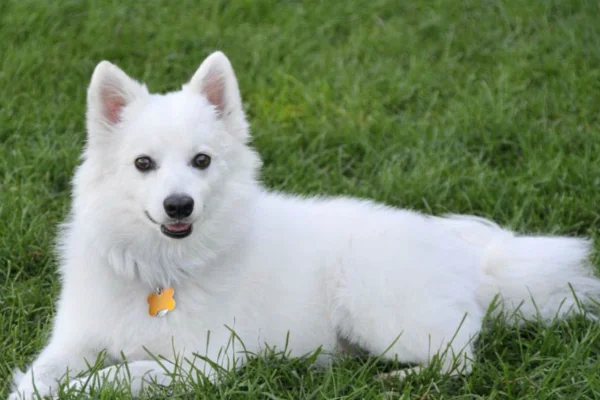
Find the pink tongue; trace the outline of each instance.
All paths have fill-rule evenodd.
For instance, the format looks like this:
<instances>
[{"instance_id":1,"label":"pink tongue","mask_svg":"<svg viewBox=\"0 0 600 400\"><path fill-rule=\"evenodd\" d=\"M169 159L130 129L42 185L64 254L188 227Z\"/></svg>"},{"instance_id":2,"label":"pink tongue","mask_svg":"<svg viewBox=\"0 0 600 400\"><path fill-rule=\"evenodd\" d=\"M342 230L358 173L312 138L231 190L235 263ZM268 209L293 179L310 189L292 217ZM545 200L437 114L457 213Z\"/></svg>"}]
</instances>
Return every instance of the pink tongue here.
<instances>
[{"instance_id":1,"label":"pink tongue","mask_svg":"<svg viewBox=\"0 0 600 400\"><path fill-rule=\"evenodd\" d=\"M190 225L191 224L187 224L179 223L177 224L167 224L166 226L169 231L179 232L180 231L185 231L189 229Z\"/></svg>"}]
</instances>

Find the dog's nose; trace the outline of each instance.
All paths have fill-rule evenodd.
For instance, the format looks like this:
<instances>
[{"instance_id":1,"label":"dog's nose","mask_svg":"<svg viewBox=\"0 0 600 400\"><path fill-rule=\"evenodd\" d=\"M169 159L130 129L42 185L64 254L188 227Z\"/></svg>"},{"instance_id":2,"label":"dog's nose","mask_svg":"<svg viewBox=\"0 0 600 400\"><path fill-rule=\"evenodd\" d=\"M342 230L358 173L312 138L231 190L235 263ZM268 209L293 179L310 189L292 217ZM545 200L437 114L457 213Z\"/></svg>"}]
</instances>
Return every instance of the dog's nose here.
<instances>
[{"instance_id":1,"label":"dog's nose","mask_svg":"<svg viewBox=\"0 0 600 400\"><path fill-rule=\"evenodd\" d=\"M194 207L194 200L190 197L186 195L170 195L164 200L163 205L166 213L169 217L177 219L181 219L189 216L192 214Z\"/></svg>"}]
</instances>

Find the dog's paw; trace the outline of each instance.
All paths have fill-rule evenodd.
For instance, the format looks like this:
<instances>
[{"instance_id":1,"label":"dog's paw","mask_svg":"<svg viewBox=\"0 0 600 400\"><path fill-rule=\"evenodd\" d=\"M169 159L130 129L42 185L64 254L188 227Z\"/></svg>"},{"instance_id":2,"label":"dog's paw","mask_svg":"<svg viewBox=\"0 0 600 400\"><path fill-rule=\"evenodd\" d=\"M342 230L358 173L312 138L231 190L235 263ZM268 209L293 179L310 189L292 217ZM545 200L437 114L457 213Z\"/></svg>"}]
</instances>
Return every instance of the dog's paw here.
<instances>
[{"instance_id":1,"label":"dog's paw","mask_svg":"<svg viewBox=\"0 0 600 400\"><path fill-rule=\"evenodd\" d=\"M13 372L12 377L12 387L13 392L8 396L8 400L16 400L24 398L24 392L22 397L18 391L18 389L25 375L25 373L19 369L15 369Z\"/></svg>"},{"instance_id":2,"label":"dog's paw","mask_svg":"<svg viewBox=\"0 0 600 400\"><path fill-rule=\"evenodd\" d=\"M23 400L38 399L53 395L51 386L36 379L35 387L33 383L32 377L30 372L24 373L19 370L15 370L13 374L13 392L9 395L8 400Z\"/></svg>"},{"instance_id":3,"label":"dog's paw","mask_svg":"<svg viewBox=\"0 0 600 400\"><path fill-rule=\"evenodd\" d=\"M50 387L40 388L39 386L33 387L25 387L21 386L17 388L9 395L8 400L26 400L41 399L49 397L51 398L55 398L54 394Z\"/></svg>"},{"instance_id":4,"label":"dog's paw","mask_svg":"<svg viewBox=\"0 0 600 400\"><path fill-rule=\"evenodd\" d=\"M39 394L34 390L29 390L25 389L17 388L8 396L8 400L25 400L36 399L41 398L41 394Z\"/></svg>"},{"instance_id":5,"label":"dog's paw","mask_svg":"<svg viewBox=\"0 0 600 400\"><path fill-rule=\"evenodd\" d=\"M12 376L12 387L14 388L18 387L18 386L22 380L25 374L25 372L24 372L17 368L17 369L14 370Z\"/></svg>"}]
</instances>

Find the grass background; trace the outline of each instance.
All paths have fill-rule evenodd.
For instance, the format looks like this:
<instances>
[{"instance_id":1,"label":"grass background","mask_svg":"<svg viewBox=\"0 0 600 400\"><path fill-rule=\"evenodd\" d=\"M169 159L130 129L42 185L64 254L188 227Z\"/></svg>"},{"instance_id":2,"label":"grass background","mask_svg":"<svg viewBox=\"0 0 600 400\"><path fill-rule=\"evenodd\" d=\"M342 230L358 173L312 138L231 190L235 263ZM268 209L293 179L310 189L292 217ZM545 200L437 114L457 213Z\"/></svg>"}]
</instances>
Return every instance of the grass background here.
<instances>
[{"instance_id":1,"label":"grass background","mask_svg":"<svg viewBox=\"0 0 600 400\"><path fill-rule=\"evenodd\" d=\"M236 69L254 133L254 143L265 160L264 182L271 187L292 192L354 195L432 213L472 213L488 217L519 231L588 235L597 240L600 175L600 53L599 2L588 0L434 0L407 2L384 0L312 1L269 0L141 2L3 0L0 4L0 397L7 396L11 369L27 365L46 340L53 312L53 300L59 289L53 245L57 223L63 219L69 208L69 181L84 142L85 90L96 62L107 58L157 91L177 89L193 72L206 55L217 48L226 51ZM463 378L442 377L434 368L403 383L381 383L373 377L382 367L370 361L344 360L325 370L311 370L307 360L257 359L217 387L174 388L170 396L197 398L396 398L600 398L600 326L576 319L547 328L532 323L516 329L493 320L479 342L473 375ZM117 395L109 390L96 395L107 399Z\"/></svg>"}]
</instances>

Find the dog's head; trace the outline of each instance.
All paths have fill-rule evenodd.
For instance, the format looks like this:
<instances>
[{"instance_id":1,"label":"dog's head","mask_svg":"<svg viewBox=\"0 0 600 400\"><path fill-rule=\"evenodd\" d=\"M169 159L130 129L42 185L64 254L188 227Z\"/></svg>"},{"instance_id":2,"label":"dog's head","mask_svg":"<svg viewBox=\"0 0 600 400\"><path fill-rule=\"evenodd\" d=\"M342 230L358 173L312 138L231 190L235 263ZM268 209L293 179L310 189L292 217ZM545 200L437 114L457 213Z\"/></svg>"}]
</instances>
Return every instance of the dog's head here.
<instances>
[{"instance_id":1,"label":"dog's head","mask_svg":"<svg viewBox=\"0 0 600 400\"><path fill-rule=\"evenodd\" d=\"M188 83L180 91L164 94L150 94L145 86L132 79L116 66L106 61L101 62L94 71L88 91L87 121L88 141L83 164L75 179L76 201L85 199L84 203L74 210L93 209L92 213L107 221L118 235L142 235L146 241L149 234L162 242L185 242L198 235L211 216L231 207L236 197L243 196L244 188L254 185L260 161L255 152L247 145L249 131L243 110L236 77L229 61L222 52L212 54L204 61Z\"/></svg>"}]
</instances>

